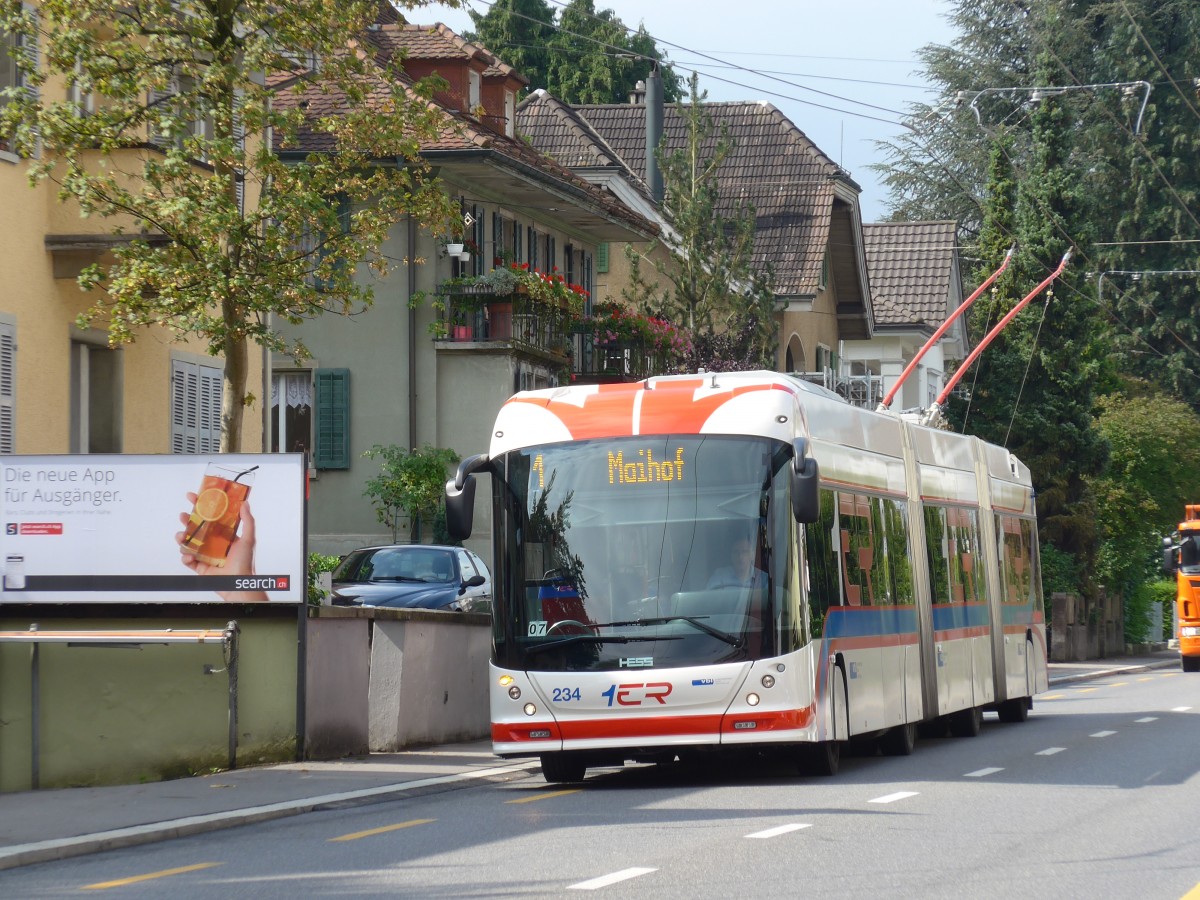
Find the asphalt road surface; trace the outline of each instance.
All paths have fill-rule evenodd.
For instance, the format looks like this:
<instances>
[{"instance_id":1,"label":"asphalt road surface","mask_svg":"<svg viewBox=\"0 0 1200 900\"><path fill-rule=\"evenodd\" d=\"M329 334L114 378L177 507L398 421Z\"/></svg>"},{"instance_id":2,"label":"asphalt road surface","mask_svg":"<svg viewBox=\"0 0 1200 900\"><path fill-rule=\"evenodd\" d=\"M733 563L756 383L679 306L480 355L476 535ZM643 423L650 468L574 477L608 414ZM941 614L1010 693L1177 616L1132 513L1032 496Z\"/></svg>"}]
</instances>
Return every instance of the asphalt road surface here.
<instances>
[{"instance_id":1,"label":"asphalt road surface","mask_svg":"<svg viewBox=\"0 0 1200 900\"><path fill-rule=\"evenodd\" d=\"M583 784L550 786L536 773L515 773L508 781L464 786L365 806L326 811L194 837L0 872L0 897L273 898L343 897L498 898L564 897L583 892L613 898L879 897L898 898L1200 898L1200 677L1169 669L1066 685L1040 696L1027 723L1001 724L989 713L979 737L922 739L911 757L883 757L867 746L844 758L836 777L798 776L789 759L725 759L709 765L634 766L591 771Z\"/></svg>"}]
</instances>

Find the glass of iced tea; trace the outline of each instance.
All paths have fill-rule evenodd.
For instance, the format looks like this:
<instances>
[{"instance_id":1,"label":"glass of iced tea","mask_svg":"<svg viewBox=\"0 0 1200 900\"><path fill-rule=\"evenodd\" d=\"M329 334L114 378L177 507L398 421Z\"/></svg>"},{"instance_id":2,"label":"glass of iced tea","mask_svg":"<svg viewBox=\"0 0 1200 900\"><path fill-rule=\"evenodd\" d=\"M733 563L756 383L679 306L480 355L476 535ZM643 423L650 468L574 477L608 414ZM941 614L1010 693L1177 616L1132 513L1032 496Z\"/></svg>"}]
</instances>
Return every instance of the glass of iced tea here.
<instances>
[{"instance_id":1,"label":"glass of iced tea","mask_svg":"<svg viewBox=\"0 0 1200 900\"><path fill-rule=\"evenodd\" d=\"M231 544L237 533L242 505L249 493L253 479L253 469L244 470L222 465L208 464L187 524L182 549L202 562L219 567L224 566Z\"/></svg>"}]
</instances>

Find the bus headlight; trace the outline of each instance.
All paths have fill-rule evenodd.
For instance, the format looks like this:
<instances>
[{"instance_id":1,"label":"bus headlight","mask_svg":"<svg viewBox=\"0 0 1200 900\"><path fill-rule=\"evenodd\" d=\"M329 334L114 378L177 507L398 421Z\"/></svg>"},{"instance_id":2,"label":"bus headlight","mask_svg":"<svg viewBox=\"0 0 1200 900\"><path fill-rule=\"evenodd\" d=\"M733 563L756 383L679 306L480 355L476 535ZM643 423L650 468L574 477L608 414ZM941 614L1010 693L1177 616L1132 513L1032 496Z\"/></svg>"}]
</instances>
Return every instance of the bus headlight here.
<instances>
[{"instance_id":1,"label":"bus headlight","mask_svg":"<svg viewBox=\"0 0 1200 900\"><path fill-rule=\"evenodd\" d=\"M520 699L521 695L521 689L516 685L514 684L509 687L508 692L508 696L512 699L516 700Z\"/></svg>"},{"instance_id":2,"label":"bus headlight","mask_svg":"<svg viewBox=\"0 0 1200 900\"><path fill-rule=\"evenodd\" d=\"M746 696L746 701L748 705L753 707L758 705L760 701L759 695L755 693L751 693Z\"/></svg>"},{"instance_id":3,"label":"bus headlight","mask_svg":"<svg viewBox=\"0 0 1200 900\"><path fill-rule=\"evenodd\" d=\"M761 683L764 688L769 689L774 686L775 682L775 678L769 674L764 674L761 680Z\"/></svg>"},{"instance_id":4,"label":"bus headlight","mask_svg":"<svg viewBox=\"0 0 1200 900\"><path fill-rule=\"evenodd\" d=\"M525 704L524 711L527 716L533 716L537 713L537 709L536 705L530 702Z\"/></svg>"}]
</instances>

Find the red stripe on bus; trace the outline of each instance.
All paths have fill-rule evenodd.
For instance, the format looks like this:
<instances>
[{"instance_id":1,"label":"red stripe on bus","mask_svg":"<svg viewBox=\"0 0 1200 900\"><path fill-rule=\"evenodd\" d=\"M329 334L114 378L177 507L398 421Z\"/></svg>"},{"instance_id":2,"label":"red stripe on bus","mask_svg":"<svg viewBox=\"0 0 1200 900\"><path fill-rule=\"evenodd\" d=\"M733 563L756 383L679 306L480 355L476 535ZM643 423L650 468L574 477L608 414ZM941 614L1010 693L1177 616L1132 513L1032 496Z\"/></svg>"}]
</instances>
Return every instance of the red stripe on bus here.
<instances>
[{"instance_id":1,"label":"red stripe on bus","mask_svg":"<svg viewBox=\"0 0 1200 900\"><path fill-rule=\"evenodd\" d=\"M747 710L736 714L720 715L656 716L577 720L558 723L492 723L492 741L499 743L532 742L555 740L629 739L694 735L709 737L722 733L760 732L780 730L794 730L807 727L814 718L815 706L779 711L761 711ZM755 723L751 729L744 723Z\"/></svg>"},{"instance_id":2,"label":"red stripe on bus","mask_svg":"<svg viewBox=\"0 0 1200 900\"><path fill-rule=\"evenodd\" d=\"M869 649L913 645L918 644L918 635L914 633L897 634L840 638L831 638L826 641L831 650L850 649Z\"/></svg>"},{"instance_id":3,"label":"red stripe on bus","mask_svg":"<svg viewBox=\"0 0 1200 900\"><path fill-rule=\"evenodd\" d=\"M974 627L957 628L934 632L934 639L939 641L960 639L971 637L982 637L990 635L991 631L990 626L978 626Z\"/></svg>"}]
</instances>

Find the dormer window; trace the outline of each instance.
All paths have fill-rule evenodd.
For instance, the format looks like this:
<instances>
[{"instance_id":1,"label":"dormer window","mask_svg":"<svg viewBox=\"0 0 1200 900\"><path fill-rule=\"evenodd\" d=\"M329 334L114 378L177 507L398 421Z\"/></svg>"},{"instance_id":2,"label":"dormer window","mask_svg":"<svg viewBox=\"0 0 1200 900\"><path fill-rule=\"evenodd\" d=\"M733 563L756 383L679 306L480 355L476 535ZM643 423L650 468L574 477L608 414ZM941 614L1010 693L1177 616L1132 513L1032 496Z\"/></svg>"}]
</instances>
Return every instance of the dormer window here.
<instances>
[{"instance_id":1,"label":"dormer window","mask_svg":"<svg viewBox=\"0 0 1200 900\"><path fill-rule=\"evenodd\" d=\"M505 135L511 138L515 136L515 93L511 91L505 91L505 104L504 108L505 122Z\"/></svg>"},{"instance_id":2,"label":"dormer window","mask_svg":"<svg viewBox=\"0 0 1200 900\"><path fill-rule=\"evenodd\" d=\"M472 70L469 74L468 97L468 111L474 115L481 105L481 99L482 77L480 73Z\"/></svg>"}]
</instances>

